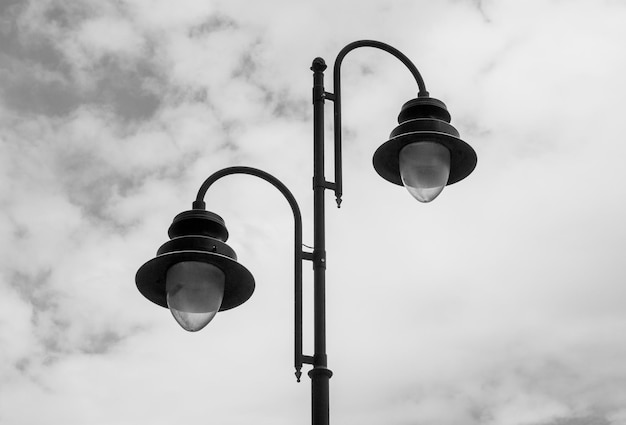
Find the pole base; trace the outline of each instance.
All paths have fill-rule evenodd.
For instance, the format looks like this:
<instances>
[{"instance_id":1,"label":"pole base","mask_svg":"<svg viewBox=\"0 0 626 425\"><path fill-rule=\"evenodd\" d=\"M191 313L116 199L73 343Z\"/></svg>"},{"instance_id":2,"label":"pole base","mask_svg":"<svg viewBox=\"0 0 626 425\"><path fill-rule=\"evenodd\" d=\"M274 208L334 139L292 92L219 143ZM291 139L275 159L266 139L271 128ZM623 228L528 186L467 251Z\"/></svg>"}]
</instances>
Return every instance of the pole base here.
<instances>
[{"instance_id":1,"label":"pole base","mask_svg":"<svg viewBox=\"0 0 626 425\"><path fill-rule=\"evenodd\" d=\"M308 374L311 379L312 401L312 425L329 425L329 380L333 374L331 370L323 366L317 366L308 372Z\"/></svg>"}]
</instances>

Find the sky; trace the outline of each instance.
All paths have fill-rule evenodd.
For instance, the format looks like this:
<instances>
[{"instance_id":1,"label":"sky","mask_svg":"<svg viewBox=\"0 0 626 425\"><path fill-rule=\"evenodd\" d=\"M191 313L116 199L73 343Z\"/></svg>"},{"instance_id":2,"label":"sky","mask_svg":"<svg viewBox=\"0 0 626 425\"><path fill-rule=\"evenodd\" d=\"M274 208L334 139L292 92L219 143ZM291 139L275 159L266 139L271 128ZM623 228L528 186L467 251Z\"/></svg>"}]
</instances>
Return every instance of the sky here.
<instances>
[{"instance_id":1,"label":"sky","mask_svg":"<svg viewBox=\"0 0 626 425\"><path fill-rule=\"evenodd\" d=\"M288 205L273 186L249 176L230 176L217 182L206 195L207 208L224 218L240 262L254 274L257 289L251 299L240 307L221 313L201 332L185 333L167 310L147 301L136 289L134 275L165 240L173 216L189 208L203 179L223 167L241 165L261 168L283 181L297 198L304 215L304 244L312 245L312 157L311 60L321 55L330 66L343 46L358 39L388 42L412 59L421 72L431 95L447 104L454 126L478 154L478 167L467 179L446 188L432 204L417 203L404 188L384 182L373 170L370 157L395 126L401 104L416 96L416 83L400 62L384 52L368 48L351 52L343 62L344 203L336 210L331 192L327 196L327 321L332 423L346 425L626 425L626 173L622 123L626 94L626 3L618 0L372 0L364 1L120 0L116 1L1 0L0 17L0 425L60 424L121 425L196 423L278 425L310 422L310 385L306 376L298 385L293 375L292 217ZM312 271L305 263L305 354L312 354ZM332 181L332 105L327 102L327 180ZM332 86L332 72L326 72L327 92Z\"/></svg>"}]
</instances>

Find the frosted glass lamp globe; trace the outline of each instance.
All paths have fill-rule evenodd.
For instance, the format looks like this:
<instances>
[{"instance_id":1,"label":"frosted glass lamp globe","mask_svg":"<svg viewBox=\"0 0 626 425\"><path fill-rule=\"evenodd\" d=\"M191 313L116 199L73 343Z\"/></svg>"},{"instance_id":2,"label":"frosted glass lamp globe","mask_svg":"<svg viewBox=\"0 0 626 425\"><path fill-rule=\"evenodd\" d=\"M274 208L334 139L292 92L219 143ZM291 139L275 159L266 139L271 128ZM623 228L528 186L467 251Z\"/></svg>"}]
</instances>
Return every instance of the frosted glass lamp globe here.
<instances>
[{"instance_id":1,"label":"frosted glass lamp globe","mask_svg":"<svg viewBox=\"0 0 626 425\"><path fill-rule=\"evenodd\" d=\"M401 180L411 195L419 201L425 203L432 201L441 193L448 181L450 173L450 151L446 147L439 143L425 141L427 142L418 142L409 144L401 149L399 156L399 161Z\"/></svg>"},{"instance_id":2,"label":"frosted glass lamp globe","mask_svg":"<svg viewBox=\"0 0 626 425\"><path fill-rule=\"evenodd\" d=\"M214 317L221 307L224 291L225 276L222 270L212 264L196 261L184 261L172 265L167 272L166 279L166 293L167 305L176 321L187 331L195 332L206 326Z\"/></svg>"}]
</instances>

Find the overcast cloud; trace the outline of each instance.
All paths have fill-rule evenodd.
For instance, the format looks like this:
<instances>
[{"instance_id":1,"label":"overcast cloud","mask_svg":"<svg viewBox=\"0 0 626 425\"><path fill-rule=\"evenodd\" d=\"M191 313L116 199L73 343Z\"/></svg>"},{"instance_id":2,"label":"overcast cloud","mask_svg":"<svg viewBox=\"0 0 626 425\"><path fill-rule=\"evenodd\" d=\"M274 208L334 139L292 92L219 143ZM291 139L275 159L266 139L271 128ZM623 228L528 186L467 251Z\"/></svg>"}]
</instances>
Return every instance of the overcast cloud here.
<instances>
[{"instance_id":1,"label":"overcast cloud","mask_svg":"<svg viewBox=\"0 0 626 425\"><path fill-rule=\"evenodd\" d=\"M304 215L305 243L312 246L312 165L311 60L320 55L331 65L342 46L359 39L377 39L397 47L417 64L432 96L447 103L454 125L478 153L478 169L464 181L449 187L431 204L417 204L404 189L381 180L371 168L371 155L392 131L402 104L416 95L415 83L400 63L380 51L361 49L345 57L343 73L345 203L337 211L328 195L328 345L331 380L331 422L346 425L626 425L626 202L623 130L626 90L626 3L615 0L292 1L96 0L2 0L0 10L0 425L202 423L276 425L310 422L309 378L296 385L292 369L292 218L286 203L273 187L245 175L226 178L208 191L207 206L225 219L239 260L254 274L258 289L247 304L222 314L197 335L182 331L167 311L143 299L134 285L135 270L156 253L175 214L190 208L200 183L211 173L232 164L259 167L281 179L298 198ZM305 351L312 352L310 268L306 266ZM329 144L327 180L332 180L332 150ZM332 72L326 72L327 91L332 91Z\"/></svg>"}]
</instances>

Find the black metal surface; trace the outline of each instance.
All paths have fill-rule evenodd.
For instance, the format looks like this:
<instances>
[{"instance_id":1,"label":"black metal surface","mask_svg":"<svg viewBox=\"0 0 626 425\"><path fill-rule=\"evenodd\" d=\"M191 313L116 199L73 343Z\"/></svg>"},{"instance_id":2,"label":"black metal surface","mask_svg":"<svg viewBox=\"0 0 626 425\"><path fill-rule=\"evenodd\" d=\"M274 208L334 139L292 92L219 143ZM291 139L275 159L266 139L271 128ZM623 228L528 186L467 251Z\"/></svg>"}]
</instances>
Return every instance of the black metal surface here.
<instances>
[{"instance_id":1,"label":"black metal surface","mask_svg":"<svg viewBox=\"0 0 626 425\"><path fill-rule=\"evenodd\" d=\"M217 214L201 209L193 209L179 214L174 218L173 222L168 230L168 234L170 238L186 235L201 235L213 237L225 242L228 238L228 233L223 219Z\"/></svg>"},{"instance_id":2,"label":"black metal surface","mask_svg":"<svg viewBox=\"0 0 626 425\"><path fill-rule=\"evenodd\" d=\"M325 241L325 191L327 187L324 171L324 103L325 97L324 82L324 72L326 65L322 58L316 58L313 62L311 69L313 73L313 102L314 170L313 180L314 202L314 244L313 259L314 281L314 343L313 370L309 372L312 383L312 425L329 425L329 379L332 374L327 368L326 340L325 281L326 260ZM327 374L312 371L326 370Z\"/></svg>"},{"instance_id":3,"label":"black metal surface","mask_svg":"<svg viewBox=\"0 0 626 425\"><path fill-rule=\"evenodd\" d=\"M197 251L210 252L226 256L234 260L238 260L235 251L225 243L217 239L211 237L205 236L191 235L193 236L182 236L171 239L162 245L157 251L157 255L159 255L171 252L184 251Z\"/></svg>"},{"instance_id":4,"label":"black metal surface","mask_svg":"<svg viewBox=\"0 0 626 425\"><path fill-rule=\"evenodd\" d=\"M401 135L391 139L378 148L373 157L373 164L378 174L386 180L397 185L403 185L400 174L399 165L399 154L401 149L410 143L429 141L439 143L447 147L450 152L450 173L447 185L450 185L459 181L468 176L474 169L476 165L476 155L473 149L466 143L462 140L448 134L432 132L415 132Z\"/></svg>"},{"instance_id":5,"label":"black metal surface","mask_svg":"<svg viewBox=\"0 0 626 425\"><path fill-rule=\"evenodd\" d=\"M430 97L418 97L408 101L402 106L401 111L398 117L398 123L418 118L431 118L444 121L448 123L452 120L445 104L440 100Z\"/></svg>"},{"instance_id":6,"label":"black metal surface","mask_svg":"<svg viewBox=\"0 0 626 425\"><path fill-rule=\"evenodd\" d=\"M322 58L316 58L312 63L313 77L313 97L314 119L313 125L314 145L314 173L313 177L314 185L314 249L313 253L314 285L314 342L315 356L321 355L325 357L326 349L325 314L325 197L326 182L324 167L324 95L325 91L323 82L326 65ZM319 366L326 366L325 362Z\"/></svg>"},{"instance_id":7,"label":"black metal surface","mask_svg":"<svg viewBox=\"0 0 626 425\"><path fill-rule=\"evenodd\" d=\"M329 403L330 399L329 388L329 381L333 374L330 370L322 366L317 366L307 373L311 379L312 408L312 424L314 425L329 424L330 418L330 408Z\"/></svg>"},{"instance_id":8,"label":"black metal surface","mask_svg":"<svg viewBox=\"0 0 626 425\"><path fill-rule=\"evenodd\" d=\"M140 292L151 301L159 305L167 308L166 295L166 279L168 268L177 263L187 261L198 261L212 264L221 269L225 275L225 284L224 295L220 311L227 310L237 306L249 299L255 288L254 278L246 268L237 262L235 251L226 244L228 233L223 219L218 215L208 211L200 210L191 210L178 214L167 232L171 239L162 245L157 252L157 256L143 265L136 274L136 283Z\"/></svg>"},{"instance_id":9,"label":"black metal surface","mask_svg":"<svg viewBox=\"0 0 626 425\"><path fill-rule=\"evenodd\" d=\"M169 268L174 264L185 261L195 261L209 263L221 269L225 275L224 297L219 311L229 310L240 305L249 299L255 288L254 278L249 271L235 260L224 255L202 251L177 251L161 254L144 264L138 271L136 275L136 283L139 290L147 299L167 309L166 294L166 284L165 279Z\"/></svg>"},{"instance_id":10,"label":"black metal surface","mask_svg":"<svg viewBox=\"0 0 626 425\"><path fill-rule=\"evenodd\" d=\"M419 119L414 119L403 122L392 131L390 135L391 138L405 134L416 132L432 132L448 134L458 138L460 133L450 124L444 121L427 118L417 118Z\"/></svg>"},{"instance_id":11,"label":"black metal surface","mask_svg":"<svg viewBox=\"0 0 626 425\"><path fill-rule=\"evenodd\" d=\"M476 167L477 157L473 148L468 144L459 138L459 133L450 123L450 115L444 103L435 98L417 98L409 101L404 104L398 117L399 125L391 132L390 139L378 148L373 157L373 165L378 174L386 180L397 185L403 185L400 174L399 155L402 148L411 143L426 142L434 142L444 145L450 152L450 173L447 185L453 184L467 177Z\"/></svg>"}]
</instances>

